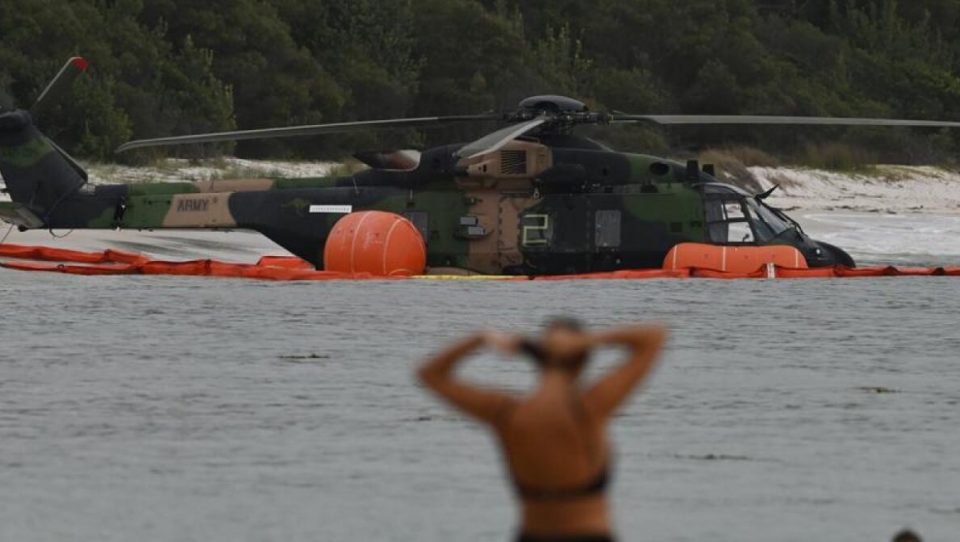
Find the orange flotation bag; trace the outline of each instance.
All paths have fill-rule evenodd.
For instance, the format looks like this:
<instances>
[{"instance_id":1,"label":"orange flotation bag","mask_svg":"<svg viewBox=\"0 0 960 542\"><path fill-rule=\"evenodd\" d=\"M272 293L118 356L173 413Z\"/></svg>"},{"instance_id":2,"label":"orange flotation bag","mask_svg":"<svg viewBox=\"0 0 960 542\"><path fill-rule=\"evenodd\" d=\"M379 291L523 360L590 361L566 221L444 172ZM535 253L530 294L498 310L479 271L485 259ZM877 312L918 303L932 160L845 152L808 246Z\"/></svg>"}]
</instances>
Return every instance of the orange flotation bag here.
<instances>
[{"instance_id":1,"label":"orange flotation bag","mask_svg":"<svg viewBox=\"0 0 960 542\"><path fill-rule=\"evenodd\" d=\"M696 243L680 243L669 251L663 262L663 269L674 270L689 268L736 274L750 274L767 264L773 264L778 267L794 269L807 269L808 265L805 258L799 250L792 246L782 245L758 246L725 246Z\"/></svg>"},{"instance_id":2,"label":"orange flotation bag","mask_svg":"<svg viewBox=\"0 0 960 542\"><path fill-rule=\"evenodd\" d=\"M324 270L344 273L367 273L379 277L423 275L426 265L426 249L424 241L416 227L404 217L383 211L361 211L346 215L335 224L326 241L324 252Z\"/></svg>"}]
</instances>

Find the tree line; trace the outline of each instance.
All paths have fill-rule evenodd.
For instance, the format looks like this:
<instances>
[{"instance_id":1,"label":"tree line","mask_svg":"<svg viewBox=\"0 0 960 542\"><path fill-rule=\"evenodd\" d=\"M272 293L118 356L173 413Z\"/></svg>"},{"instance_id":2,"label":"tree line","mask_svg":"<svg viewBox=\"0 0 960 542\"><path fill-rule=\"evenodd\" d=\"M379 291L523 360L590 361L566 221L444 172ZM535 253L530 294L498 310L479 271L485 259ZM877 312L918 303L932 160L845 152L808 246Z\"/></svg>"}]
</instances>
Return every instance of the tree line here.
<instances>
[{"instance_id":1,"label":"tree line","mask_svg":"<svg viewBox=\"0 0 960 542\"><path fill-rule=\"evenodd\" d=\"M39 121L45 132L78 156L112 161L114 147L131 139L211 131L410 116L464 114L511 109L524 96L545 93L573 95L598 110L613 109L636 113L695 113L862 116L960 120L960 3L955 0L328 0L206 0L5 0L0 11L0 107L28 106L68 56L80 54L92 61L89 74L78 81L71 95ZM952 161L960 139L949 131L856 128L659 128L641 126L586 130L589 134L625 150L680 153L707 146L746 144L788 157L804 146L830 140L872 150L882 160L904 162ZM251 157L340 157L354 150L423 145L479 137L484 126L241 143L231 148L184 149L177 152L229 152Z\"/></svg>"}]
</instances>

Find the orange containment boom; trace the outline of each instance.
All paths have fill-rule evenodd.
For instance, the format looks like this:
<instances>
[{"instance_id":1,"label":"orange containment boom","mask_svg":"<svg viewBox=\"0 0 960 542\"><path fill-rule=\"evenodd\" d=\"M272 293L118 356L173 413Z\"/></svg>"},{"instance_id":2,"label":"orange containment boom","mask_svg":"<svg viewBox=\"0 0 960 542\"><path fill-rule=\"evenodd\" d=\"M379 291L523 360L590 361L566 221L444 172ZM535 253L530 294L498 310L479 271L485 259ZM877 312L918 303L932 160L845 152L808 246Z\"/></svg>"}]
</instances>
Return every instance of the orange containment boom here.
<instances>
[{"instance_id":1,"label":"orange containment boom","mask_svg":"<svg viewBox=\"0 0 960 542\"><path fill-rule=\"evenodd\" d=\"M31 261L0 261L0 267L28 271L43 271L82 275L167 275L245 278L268 280L298 280L367 279L380 278L367 273L344 273L315 270L309 262L293 257L264 256L255 264L245 264L221 262L213 260L169 261L152 260L142 255L111 250L100 252L85 252L52 248L0 244L0 258L12 258ZM56 263L42 263L38 262L60 262Z\"/></svg>"},{"instance_id":2,"label":"orange containment boom","mask_svg":"<svg viewBox=\"0 0 960 542\"><path fill-rule=\"evenodd\" d=\"M84 275L167 275L223 277L268 280L302 280L423 279L477 280L478 276L408 277L400 276L386 277L365 273L350 273L315 270L310 263L295 257L264 256L255 264L228 263L207 259L175 262L152 260L143 255L112 250L88 252L42 247L2 244L0 251L0 267L26 271L42 271ZM960 267L904 268L885 266L853 269L844 267L809 268L794 266L793 262L780 260L764 261L763 256L752 270L749 266L751 261L738 246L738 250L717 256L698 249L686 249L676 257L698 259L699 266L673 268L672 253L668 256L663 269L624 270L609 272L559 276L515 277L485 277L500 280L530 280L545 281L568 280L701 278L724 279L769 278L830 278L920 276L945 276L960 277ZM776 258L795 257L784 252Z\"/></svg>"}]
</instances>

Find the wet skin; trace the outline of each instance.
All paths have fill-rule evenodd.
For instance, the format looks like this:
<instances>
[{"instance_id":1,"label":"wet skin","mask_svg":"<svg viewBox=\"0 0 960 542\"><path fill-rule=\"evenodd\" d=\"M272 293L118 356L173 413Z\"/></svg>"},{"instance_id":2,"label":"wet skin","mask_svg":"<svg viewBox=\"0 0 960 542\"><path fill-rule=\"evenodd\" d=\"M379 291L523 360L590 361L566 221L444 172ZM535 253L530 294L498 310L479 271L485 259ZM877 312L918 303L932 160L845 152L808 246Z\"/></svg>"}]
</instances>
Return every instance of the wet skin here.
<instances>
[{"instance_id":1,"label":"wet skin","mask_svg":"<svg viewBox=\"0 0 960 542\"><path fill-rule=\"evenodd\" d=\"M665 328L654 325L625 327L597 333L585 333L563 326L551 326L538 340L541 354L539 383L528 395L520 396L479 386L457 379L454 374L455 366L469 354L483 347L493 347L508 355L519 354L523 338L518 336L487 332L471 335L433 356L420 368L419 375L424 384L458 409L488 425L497 435L514 484L537 491L575 492L563 497L521 496L522 533L533 536L611 535L613 530L605 491L585 492L579 490L588 487L612 464L606 429L609 418L650 371L666 337ZM622 346L628 352L625 361L592 383L584 383L579 379L590 351L597 346Z\"/></svg>"}]
</instances>

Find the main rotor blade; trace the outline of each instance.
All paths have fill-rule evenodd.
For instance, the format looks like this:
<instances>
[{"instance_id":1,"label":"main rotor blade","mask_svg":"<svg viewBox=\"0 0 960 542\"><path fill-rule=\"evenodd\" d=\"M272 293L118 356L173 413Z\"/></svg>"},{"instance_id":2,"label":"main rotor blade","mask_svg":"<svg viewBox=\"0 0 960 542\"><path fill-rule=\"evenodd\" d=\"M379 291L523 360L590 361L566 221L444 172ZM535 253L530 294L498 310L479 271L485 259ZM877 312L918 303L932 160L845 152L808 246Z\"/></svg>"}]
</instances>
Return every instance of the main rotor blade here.
<instances>
[{"instance_id":1,"label":"main rotor blade","mask_svg":"<svg viewBox=\"0 0 960 542\"><path fill-rule=\"evenodd\" d=\"M616 123L639 122L647 121L663 125L809 125L832 126L891 126L945 128L955 128L960 127L960 122L899 119L865 118L784 116L740 115L637 115L613 114L611 122Z\"/></svg>"},{"instance_id":2,"label":"main rotor blade","mask_svg":"<svg viewBox=\"0 0 960 542\"><path fill-rule=\"evenodd\" d=\"M42 92L30 110L31 115L35 117L41 114L49 107L57 102L64 93L68 90L77 77L85 71L89 64L87 60L81 57L71 57L65 64Z\"/></svg>"},{"instance_id":3,"label":"main rotor blade","mask_svg":"<svg viewBox=\"0 0 960 542\"><path fill-rule=\"evenodd\" d=\"M491 133L479 139L460 148L457 152L457 156L461 158L472 158L490 152L496 151L514 139L539 126L549 119L545 116L541 116L535 119L507 127Z\"/></svg>"},{"instance_id":4,"label":"main rotor blade","mask_svg":"<svg viewBox=\"0 0 960 542\"><path fill-rule=\"evenodd\" d=\"M117 153L133 149L149 147L244 140L311 136L315 135L341 133L369 130L415 127L426 127L458 122L475 122L502 119L502 115L490 113L475 115L413 118L361 121L262 129L244 130L159 138L130 141L115 149Z\"/></svg>"}]
</instances>

